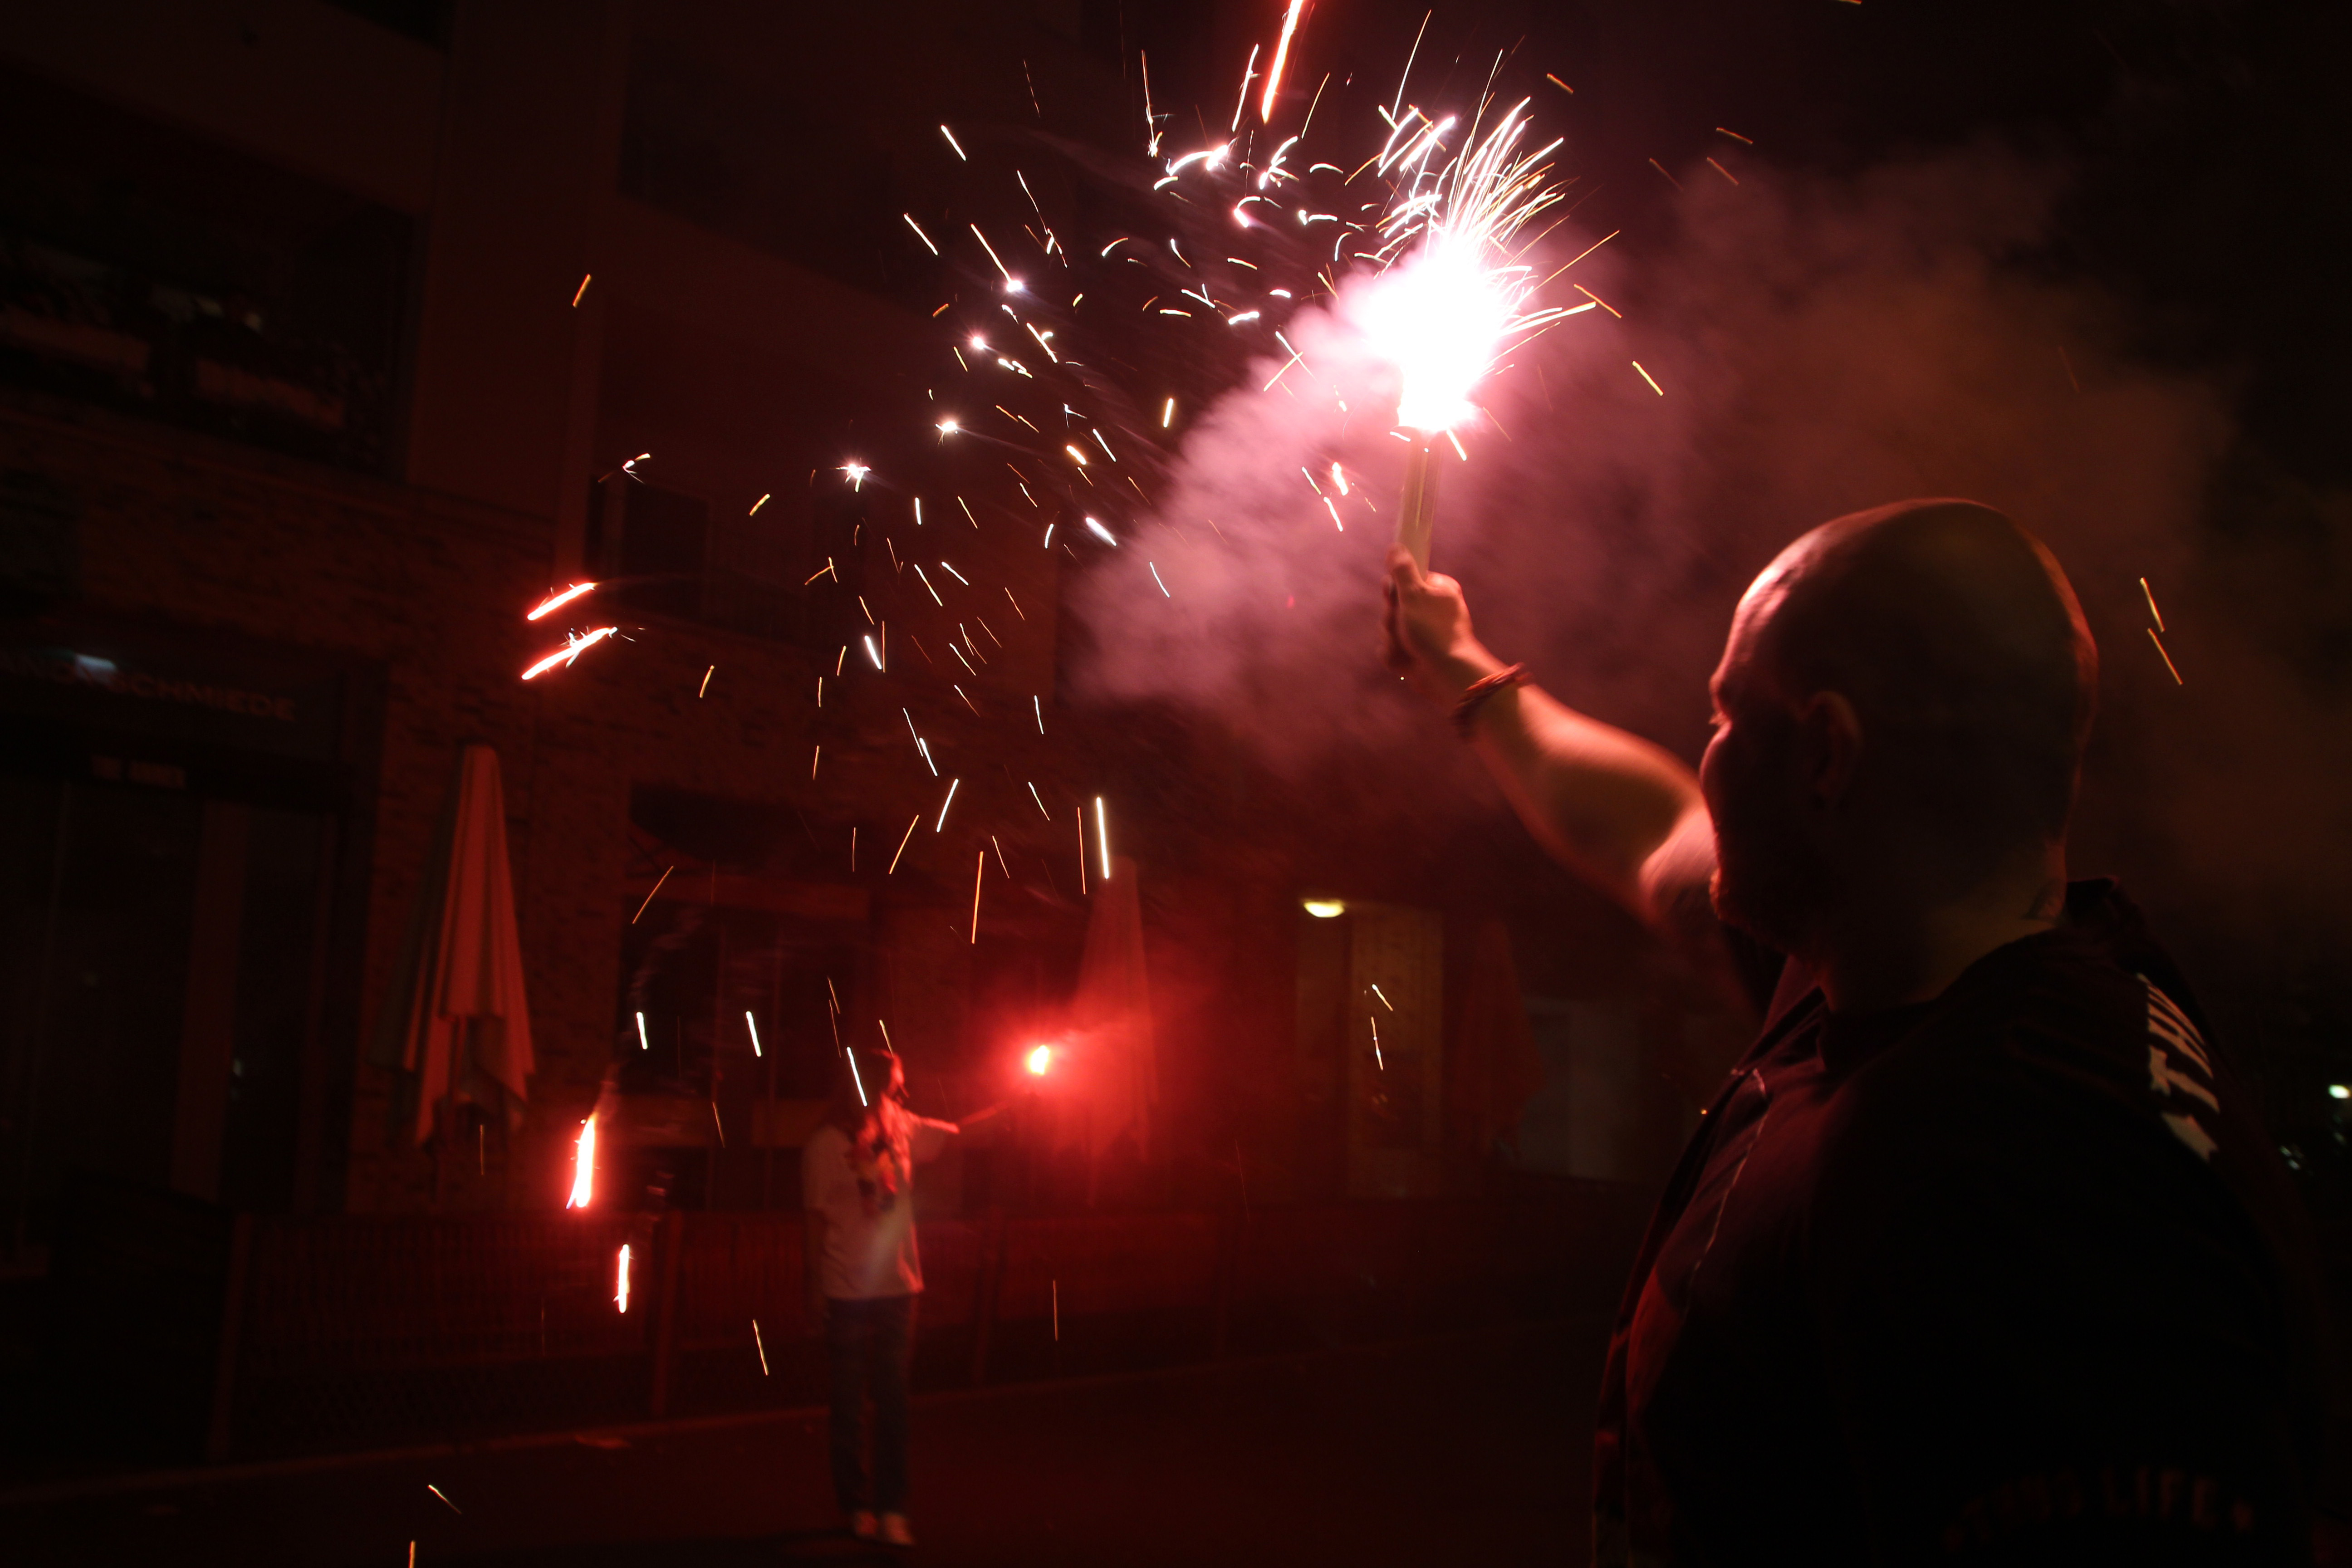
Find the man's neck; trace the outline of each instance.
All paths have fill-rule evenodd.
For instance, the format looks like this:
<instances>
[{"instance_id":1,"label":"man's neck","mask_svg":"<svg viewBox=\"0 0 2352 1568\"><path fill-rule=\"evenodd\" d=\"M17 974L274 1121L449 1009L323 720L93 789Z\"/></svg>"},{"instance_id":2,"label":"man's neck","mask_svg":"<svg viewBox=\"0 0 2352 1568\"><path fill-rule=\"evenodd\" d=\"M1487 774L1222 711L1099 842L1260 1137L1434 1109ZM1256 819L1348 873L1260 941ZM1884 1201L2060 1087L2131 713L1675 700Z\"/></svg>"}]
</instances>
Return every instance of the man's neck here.
<instances>
[{"instance_id":1,"label":"man's neck","mask_svg":"<svg viewBox=\"0 0 2352 1568\"><path fill-rule=\"evenodd\" d=\"M1843 1013L1866 1013L1932 1000L1945 992L1971 964L2002 946L2053 929L2063 911L2065 880L2063 853L2053 850L2038 863L2006 869L1955 900L1925 906L1905 903L1899 897L1858 900L1848 907L1824 943L1820 982L1832 1009Z\"/></svg>"}]
</instances>

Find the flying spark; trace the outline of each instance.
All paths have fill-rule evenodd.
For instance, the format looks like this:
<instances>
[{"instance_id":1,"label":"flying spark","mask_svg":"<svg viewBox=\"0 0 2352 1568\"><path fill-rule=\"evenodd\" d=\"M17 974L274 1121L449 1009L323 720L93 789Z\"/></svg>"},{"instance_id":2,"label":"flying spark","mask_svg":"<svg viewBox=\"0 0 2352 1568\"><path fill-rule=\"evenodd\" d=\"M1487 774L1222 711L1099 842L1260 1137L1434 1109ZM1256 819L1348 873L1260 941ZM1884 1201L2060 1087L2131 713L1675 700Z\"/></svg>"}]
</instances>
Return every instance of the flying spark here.
<instances>
[{"instance_id":1,"label":"flying spark","mask_svg":"<svg viewBox=\"0 0 2352 1568\"><path fill-rule=\"evenodd\" d=\"M919 811L910 820L909 825L886 872L886 876L893 875L899 859L903 855L916 827L919 822Z\"/></svg>"},{"instance_id":2,"label":"flying spark","mask_svg":"<svg viewBox=\"0 0 2352 1568\"><path fill-rule=\"evenodd\" d=\"M1274 57L1267 72L1260 106L1262 121L1270 121L1293 37L1305 6L1305 0L1289 0Z\"/></svg>"},{"instance_id":3,"label":"flying spark","mask_svg":"<svg viewBox=\"0 0 2352 1568\"><path fill-rule=\"evenodd\" d=\"M666 882L667 878L675 869L675 864L665 868L632 919L631 925L636 923Z\"/></svg>"},{"instance_id":4,"label":"flying spark","mask_svg":"<svg viewBox=\"0 0 2352 1568\"><path fill-rule=\"evenodd\" d=\"M529 681L560 665L569 667L582 653L593 645L617 634L618 627L608 626L593 630L585 635L569 637L565 647L543 658L522 672L520 679Z\"/></svg>"},{"instance_id":5,"label":"flying spark","mask_svg":"<svg viewBox=\"0 0 2352 1568\"><path fill-rule=\"evenodd\" d=\"M526 614L526 620L538 621L558 607L593 591L599 585L593 582L582 582L552 594Z\"/></svg>"}]
</instances>

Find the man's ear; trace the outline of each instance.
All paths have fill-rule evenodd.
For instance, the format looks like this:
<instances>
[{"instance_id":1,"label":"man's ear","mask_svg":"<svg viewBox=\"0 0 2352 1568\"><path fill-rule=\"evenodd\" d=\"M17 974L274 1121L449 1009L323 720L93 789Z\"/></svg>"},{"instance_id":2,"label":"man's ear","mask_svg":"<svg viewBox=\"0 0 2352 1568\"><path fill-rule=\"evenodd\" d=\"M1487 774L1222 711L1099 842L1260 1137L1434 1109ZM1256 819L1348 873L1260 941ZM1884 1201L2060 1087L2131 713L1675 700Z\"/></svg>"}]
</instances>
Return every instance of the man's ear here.
<instances>
[{"instance_id":1,"label":"man's ear","mask_svg":"<svg viewBox=\"0 0 2352 1568\"><path fill-rule=\"evenodd\" d=\"M1851 793L1865 742L1862 722L1851 701L1839 692L1817 692L1806 701L1799 716L1799 729L1809 776L1810 792L1814 804L1830 808L1842 804Z\"/></svg>"}]
</instances>

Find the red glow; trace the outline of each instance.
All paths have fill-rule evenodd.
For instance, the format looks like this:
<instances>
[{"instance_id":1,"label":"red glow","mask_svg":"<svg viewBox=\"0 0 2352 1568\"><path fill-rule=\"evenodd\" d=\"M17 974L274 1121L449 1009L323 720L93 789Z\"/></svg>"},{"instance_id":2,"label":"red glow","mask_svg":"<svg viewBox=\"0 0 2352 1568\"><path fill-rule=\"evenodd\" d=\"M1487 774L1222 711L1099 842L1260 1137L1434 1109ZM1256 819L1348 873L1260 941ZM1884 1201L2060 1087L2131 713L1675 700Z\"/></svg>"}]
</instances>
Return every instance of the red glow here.
<instances>
[{"instance_id":1,"label":"red glow","mask_svg":"<svg viewBox=\"0 0 2352 1568\"><path fill-rule=\"evenodd\" d=\"M1026 1055L1024 1065L1030 1074L1042 1077L1050 1069L1054 1051L1050 1046L1040 1045L1032 1048Z\"/></svg>"}]
</instances>

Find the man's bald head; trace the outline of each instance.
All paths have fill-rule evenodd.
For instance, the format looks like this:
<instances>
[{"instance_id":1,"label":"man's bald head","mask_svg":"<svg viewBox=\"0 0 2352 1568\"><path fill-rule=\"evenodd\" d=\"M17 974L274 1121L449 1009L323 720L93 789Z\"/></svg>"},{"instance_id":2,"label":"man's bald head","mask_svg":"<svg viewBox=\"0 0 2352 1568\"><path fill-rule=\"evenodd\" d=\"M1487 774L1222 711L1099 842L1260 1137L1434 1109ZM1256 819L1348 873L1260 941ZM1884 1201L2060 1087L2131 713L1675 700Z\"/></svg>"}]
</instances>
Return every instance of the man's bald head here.
<instances>
[{"instance_id":1,"label":"man's bald head","mask_svg":"<svg viewBox=\"0 0 2352 1568\"><path fill-rule=\"evenodd\" d=\"M1871 813L1900 819L1958 863L2057 841L2063 836L2095 704L2097 656L2072 588L2051 553L2014 521L1990 508L1961 500L1912 500L1839 519L1813 530L1785 551L1748 590L1736 620L1724 673L1759 699L1790 711L1825 692L1842 695L1859 717L1864 742L1857 789Z\"/></svg>"}]
</instances>

